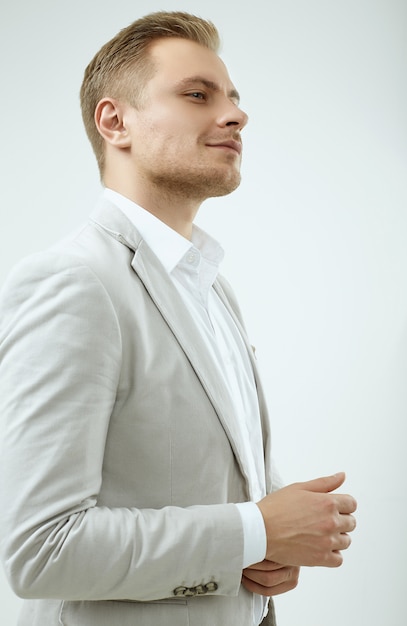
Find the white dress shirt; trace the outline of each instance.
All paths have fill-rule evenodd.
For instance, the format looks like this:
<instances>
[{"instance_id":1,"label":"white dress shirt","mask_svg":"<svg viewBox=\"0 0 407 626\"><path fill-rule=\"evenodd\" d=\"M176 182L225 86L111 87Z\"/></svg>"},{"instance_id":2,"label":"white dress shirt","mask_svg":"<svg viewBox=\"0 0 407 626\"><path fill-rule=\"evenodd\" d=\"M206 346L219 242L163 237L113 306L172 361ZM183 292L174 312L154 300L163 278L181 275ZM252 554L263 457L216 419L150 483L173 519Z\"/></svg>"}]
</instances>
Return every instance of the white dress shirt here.
<instances>
[{"instance_id":1,"label":"white dress shirt","mask_svg":"<svg viewBox=\"0 0 407 626\"><path fill-rule=\"evenodd\" d=\"M104 189L105 196L123 211L136 227L142 237L163 265L195 320L222 379L228 389L245 446L246 463L249 468L250 489L252 502L236 503L242 519L244 535L244 551L242 568L264 560L266 551L266 535L263 518L255 502L265 496L265 475L261 427L255 380L246 347L239 331L229 313L213 288L224 253L220 245L204 231L193 224L191 242L148 212L120 194L109 189ZM254 625L260 624L266 603L263 597L255 595L254 612Z\"/></svg>"}]
</instances>

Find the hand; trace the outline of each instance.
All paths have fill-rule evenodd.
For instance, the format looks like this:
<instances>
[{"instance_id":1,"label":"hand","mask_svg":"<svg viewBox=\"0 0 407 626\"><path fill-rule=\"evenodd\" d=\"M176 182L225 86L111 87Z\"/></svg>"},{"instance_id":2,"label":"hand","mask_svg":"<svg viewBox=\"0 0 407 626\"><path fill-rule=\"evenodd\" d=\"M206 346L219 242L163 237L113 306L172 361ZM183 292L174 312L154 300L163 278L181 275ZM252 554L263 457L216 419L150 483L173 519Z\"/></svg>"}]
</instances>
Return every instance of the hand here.
<instances>
[{"instance_id":1,"label":"hand","mask_svg":"<svg viewBox=\"0 0 407 626\"><path fill-rule=\"evenodd\" d=\"M296 566L284 566L265 559L263 562L255 564L243 570L242 581L243 586L250 591L265 596L273 596L284 593L293 589L297 586L298 582L300 568Z\"/></svg>"},{"instance_id":2,"label":"hand","mask_svg":"<svg viewBox=\"0 0 407 626\"><path fill-rule=\"evenodd\" d=\"M355 529L356 521L352 514L358 505L352 496L330 493L341 486L346 478L344 472L328 477L324 477L302 483L292 484L269 495L257 503L263 516L267 537L267 546L266 559L285 565L298 566L315 566L338 567L344 562L340 551L348 548L351 542L348 533Z\"/></svg>"}]
</instances>

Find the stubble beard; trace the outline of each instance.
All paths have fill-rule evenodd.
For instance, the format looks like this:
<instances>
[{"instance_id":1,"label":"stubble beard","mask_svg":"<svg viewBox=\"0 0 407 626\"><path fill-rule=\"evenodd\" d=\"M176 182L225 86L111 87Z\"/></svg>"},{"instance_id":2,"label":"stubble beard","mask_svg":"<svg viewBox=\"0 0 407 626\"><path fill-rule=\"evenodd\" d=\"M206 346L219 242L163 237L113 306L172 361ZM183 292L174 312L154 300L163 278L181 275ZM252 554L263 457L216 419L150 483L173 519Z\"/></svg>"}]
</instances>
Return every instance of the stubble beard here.
<instances>
[{"instance_id":1,"label":"stubble beard","mask_svg":"<svg viewBox=\"0 0 407 626\"><path fill-rule=\"evenodd\" d=\"M181 169L168 170L161 172L157 171L153 173L152 178L153 184L164 193L170 196L202 202L207 199L213 197L218 197L230 194L240 185L241 179L240 170L229 167L226 172L222 168L213 167L212 169L204 168L200 168L180 170Z\"/></svg>"}]
</instances>

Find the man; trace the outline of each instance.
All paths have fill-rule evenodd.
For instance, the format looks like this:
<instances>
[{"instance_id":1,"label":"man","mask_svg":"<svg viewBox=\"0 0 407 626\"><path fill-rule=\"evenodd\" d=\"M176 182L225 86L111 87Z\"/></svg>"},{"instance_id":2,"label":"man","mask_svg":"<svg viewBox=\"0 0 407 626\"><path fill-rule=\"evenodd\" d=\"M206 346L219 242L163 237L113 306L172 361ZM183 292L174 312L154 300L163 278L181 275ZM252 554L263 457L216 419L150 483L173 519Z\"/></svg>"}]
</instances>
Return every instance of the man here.
<instances>
[{"instance_id":1,"label":"man","mask_svg":"<svg viewBox=\"0 0 407 626\"><path fill-rule=\"evenodd\" d=\"M138 20L105 45L86 69L81 94L84 122L97 158L106 191L87 224L67 241L21 262L10 275L1 297L0 399L2 416L0 463L1 554L8 577L16 593L26 598L19 623L24 626L90 625L123 626L247 626L276 623L269 597L294 589L301 565L339 566L355 525L353 497L331 493L345 480L342 474L282 488L271 461L269 423L255 361L232 291L217 270L223 253L217 243L192 223L203 200L232 192L240 183L241 132L248 120L224 65L218 56L218 33L212 24L187 14L159 12Z\"/></svg>"}]
</instances>

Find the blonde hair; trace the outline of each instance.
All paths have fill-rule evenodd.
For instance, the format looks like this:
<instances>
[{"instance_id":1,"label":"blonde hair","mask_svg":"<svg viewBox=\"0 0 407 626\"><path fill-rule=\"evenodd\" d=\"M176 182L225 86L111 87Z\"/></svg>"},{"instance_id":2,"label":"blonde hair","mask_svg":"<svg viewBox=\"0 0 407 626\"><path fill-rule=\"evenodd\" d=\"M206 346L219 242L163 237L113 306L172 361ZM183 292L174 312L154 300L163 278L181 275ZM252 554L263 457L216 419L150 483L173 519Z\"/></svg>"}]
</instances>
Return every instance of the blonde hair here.
<instances>
[{"instance_id":1,"label":"blonde hair","mask_svg":"<svg viewBox=\"0 0 407 626\"><path fill-rule=\"evenodd\" d=\"M134 106L140 105L143 88L154 72L154 66L149 53L149 46L156 39L170 37L178 37L196 42L218 53L220 42L219 33L211 22L184 12L167 12L161 11L144 16L123 29L113 38L103 46L86 68L80 92L82 115L86 131L92 146L102 175L104 168L104 141L97 129L94 117L96 107L101 98L108 97L127 100Z\"/></svg>"}]
</instances>

